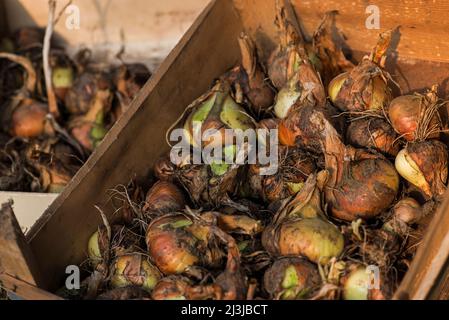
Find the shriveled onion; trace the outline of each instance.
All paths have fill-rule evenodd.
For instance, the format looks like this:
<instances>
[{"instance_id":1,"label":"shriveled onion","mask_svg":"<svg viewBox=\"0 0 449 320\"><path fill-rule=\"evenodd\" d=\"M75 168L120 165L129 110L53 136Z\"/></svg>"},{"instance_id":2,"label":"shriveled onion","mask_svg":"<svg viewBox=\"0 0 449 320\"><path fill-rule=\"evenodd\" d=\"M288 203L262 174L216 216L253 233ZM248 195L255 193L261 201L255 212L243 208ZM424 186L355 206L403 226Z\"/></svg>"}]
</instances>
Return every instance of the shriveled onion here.
<instances>
[{"instance_id":1,"label":"shriveled onion","mask_svg":"<svg viewBox=\"0 0 449 320\"><path fill-rule=\"evenodd\" d=\"M306 260L306 259L298 257L288 257L284 258L281 258L275 261L274 264L267 269L264 275L264 288L269 294L272 299L292 300L299 299L306 299L320 286L321 280L316 266Z\"/></svg>"},{"instance_id":2,"label":"shriveled onion","mask_svg":"<svg viewBox=\"0 0 449 320\"><path fill-rule=\"evenodd\" d=\"M110 284L113 288L119 288L133 285L138 286L150 293L157 283L161 278L161 274L159 270L148 261L146 257L140 254L130 254L122 256L116 258L112 265Z\"/></svg>"},{"instance_id":3,"label":"shriveled onion","mask_svg":"<svg viewBox=\"0 0 449 320\"><path fill-rule=\"evenodd\" d=\"M448 174L448 151L446 145L439 141L433 140L425 141L408 144L405 148L398 153L395 163L396 169L402 177L412 184L420 189L426 196L430 197L442 195L445 191Z\"/></svg>"},{"instance_id":4,"label":"shriveled onion","mask_svg":"<svg viewBox=\"0 0 449 320\"><path fill-rule=\"evenodd\" d=\"M328 88L328 93L332 102L342 111L353 111L380 110L388 105L391 99L391 90L389 86L391 85L391 76L383 69L387 50L390 44L392 31L381 33L377 44L369 58L365 57L355 68L338 76L331 81Z\"/></svg>"},{"instance_id":5,"label":"shriveled onion","mask_svg":"<svg viewBox=\"0 0 449 320\"><path fill-rule=\"evenodd\" d=\"M383 228L384 229L399 235L402 236L406 235L409 230L410 230L409 226L417 222L421 219L423 215L421 206L415 199L406 197L400 200L393 208L391 217L384 223Z\"/></svg>"}]
</instances>

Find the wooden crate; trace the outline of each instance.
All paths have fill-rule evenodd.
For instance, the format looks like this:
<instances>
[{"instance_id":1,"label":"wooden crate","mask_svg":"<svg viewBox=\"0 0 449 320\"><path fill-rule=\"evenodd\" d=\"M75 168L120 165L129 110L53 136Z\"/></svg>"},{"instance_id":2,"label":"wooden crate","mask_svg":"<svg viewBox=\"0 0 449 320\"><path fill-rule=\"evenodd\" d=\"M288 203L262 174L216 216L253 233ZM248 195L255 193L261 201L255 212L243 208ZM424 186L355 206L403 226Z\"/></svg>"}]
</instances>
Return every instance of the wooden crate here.
<instances>
[{"instance_id":1,"label":"wooden crate","mask_svg":"<svg viewBox=\"0 0 449 320\"><path fill-rule=\"evenodd\" d=\"M164 152L169 150L164 138L164 133L189 103L206 91L213 79L235 65L240 59L237 37L243 29L249 32L256 41L265 60L275 45L274 0L213 0L207 7L144 88L141 94L109 133L104 141L66 189L29 232L26 239L27 247L22 240L17 246L18 250L7 251L0 246L0 259L17 255L16 263L5 268L1 277L10 288L15 287L24 298L53 298L51 294L62 282L66 265L79 263L85 259L87 240L101 222L94 205L106 205L108 198L107 191L119 184L127 183L132 177L148 175L154 161ZM449 11L449 1L439 1L430 5L423 1L411 2L407 1L380 0L376 2L380 9L382 30L400 25L400 40L395 48L394 57L388 67L389 71L399 76L398 80L404 91L420 90L436 83L441 83L441 95L447 96L447 78L449 74L449 46L447 22L439 18ZM447 275L444 271L449 252L449 195L433 220L411 267L396 294L396 298L405 299L441 298L447 296ZM336 9L340 11L337 24L347 36L347 41L357 58L371 49L380 30L366 30L365 25L367 2L362 0L347 1L317 0L301 1L292 0L288 10L290 16L296 15L304 30L311 35L326 11ZM28 267L30 260L35 269Z\"/></svg>"}]
</instances>

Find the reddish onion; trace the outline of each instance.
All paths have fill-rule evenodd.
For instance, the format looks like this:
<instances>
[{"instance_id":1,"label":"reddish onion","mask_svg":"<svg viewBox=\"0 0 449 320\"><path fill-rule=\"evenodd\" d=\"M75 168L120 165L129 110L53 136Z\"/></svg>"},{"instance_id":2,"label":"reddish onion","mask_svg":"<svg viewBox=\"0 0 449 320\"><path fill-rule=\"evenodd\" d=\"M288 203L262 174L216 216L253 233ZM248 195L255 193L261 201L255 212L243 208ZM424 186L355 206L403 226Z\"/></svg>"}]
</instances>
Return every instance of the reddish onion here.
<instances>
[{"instance_id":1,"label":"reddish onion","mask_svg":"<svg viewBox=\"0 0 449 320\"><path fill-rule=\"evenodd\" d=\"M321 119L321 124L325 129L321 131L324 136L324 144L326 168L329 173L329 177L325 190L326 201L333 216L339 219L350 221L356 220L358 218L367 219L372 218L378 215L388 208L394 200L399 189L399 177L393 165L381 155L355 149L342 143L338 134L328 121Z\"/></svg>"}]
</instances>

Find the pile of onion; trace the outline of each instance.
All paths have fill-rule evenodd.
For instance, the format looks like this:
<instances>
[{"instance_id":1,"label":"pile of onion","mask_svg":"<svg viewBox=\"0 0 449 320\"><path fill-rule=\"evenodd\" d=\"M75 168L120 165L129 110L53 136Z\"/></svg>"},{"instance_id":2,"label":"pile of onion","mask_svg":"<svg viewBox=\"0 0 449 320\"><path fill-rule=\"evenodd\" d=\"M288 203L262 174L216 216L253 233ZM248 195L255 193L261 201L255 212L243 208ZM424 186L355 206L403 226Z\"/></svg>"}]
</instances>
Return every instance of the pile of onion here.
<instances>
[{"instance_id":1,"label":"pile of onion","mask_svg":"<svg viewBox=\"0 0 449 320\"><path fill-rule=\"evenodd\" d=\"M445 192L448 175L448 153L447 146L434 138L438 138L442 129L441 121L438 111L443 104L438 98L436 94L437 87L435 85L425 96L417 94L399 97L392 101L388 111L389 117L392 124L396 131L408 141L405 147L398 153L395 163L396 168L400 175L409 182L421 190L426 197L430 198L440 196Z\"/></svg>"}]
</instances>

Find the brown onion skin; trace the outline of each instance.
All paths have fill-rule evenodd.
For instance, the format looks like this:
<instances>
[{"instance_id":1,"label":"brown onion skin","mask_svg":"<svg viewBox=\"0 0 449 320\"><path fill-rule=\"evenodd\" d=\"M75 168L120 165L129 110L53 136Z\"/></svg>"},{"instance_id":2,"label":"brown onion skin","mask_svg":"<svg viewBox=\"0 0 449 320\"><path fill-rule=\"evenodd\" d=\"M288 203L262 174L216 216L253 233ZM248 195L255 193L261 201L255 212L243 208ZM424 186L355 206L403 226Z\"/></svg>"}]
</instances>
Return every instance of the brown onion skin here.
<instances>
[{"instance_id":1,"label":"brown onion skin","mask_svg":"<svg viewBox=\"0 0 449 320\"><path fill-rule=\"evenodd\" d=\"M26 99L14 110L12 115L11 130L13 135L18 137L29 138L36 137L44 133L45 127L45 120L48 113L48 106L46 105L32 100Z\"/></svg>"},{"instance_id":2,"label":"brown onion skin","mask_svg":"<svg viewBox=\"0 0 449 320\"><path fill-rule=\"evenodd\" d=\"M86 150L93 151L94 147L91 136L91 132L93 125L93 123L89 122L85 122L77 124L71 128L71 134Z\"/></svg>"},{"instance_id":3,"label":"brown onion skin","mask_svg":"<svg viewBox=\"0 0 449 320\"><path fill-rule=\"evenodd\" d=\"M341 117L335 117L337 114L335 108L328 104L325 108L318 107L314 104L306 104L308 105L295 106L289 113L285 119L283 119L279 125L279 141L282 145L289 146L296 146L315 154L320 153L321 155L322 145L322 121L317 119L325 118L333 125L338 132L343 132L344 128L344 119Z\"/></svg>"},{"instance_id":4,"label":"brown onion skin","mask_svg":"<svg viewBox=\"0 0 449 320\"><path fill-rule=\"evenodd\" d=\"M341 111L363 111L375 109L379 109L379 105L373 105L374 97L373 87L376 87L379 92L383 95L383 99L381 103L384 107L387 107L391 100L391 91L389 87L389 82L383 79L379 73L380 67L375 63L368 59L365 59L356 67L350 72L341 87L333 102ZM374 76L373 74L378 74Z\"/></svg>"},{"instance_id":5,"label":"brown onion skin","mask_svg":"<svg viewBox=\"0 0 449 320\"><path fill-rule=\"evenodd\" d=\"M306 298L315 290L320 287L321 279L316 266L305 259L300 257L284 257L286 258L281 258L275 261L265 272L263 280L263 284L264 288L270 296L271 299L278 299L281 293L285 290L282 285L285 275L286 269L292 266L295 268L298 279L298 291L307 291L304 298Z\"/></svg>"},{"instance_id":6,"label":"brown onion skin","mask_svg":"<svg viewBox=\"0 0 449 320\"><path fill-rule=\"evenodd\" d=\"M355 147L373 149L395 157L400 150L400 145L397 138L397 135L394 130L388 122L381 118L366 118L351 122L347 130L346 137L348 143Z\"/></svg>"},{"instance_id":7,"label":"brown onion skin","mask_svg":"<svg viewBox=\"0 0 449 320\"><path fill-rule=\"evenodd\" d=\"M166 275L183 273L189 268L195 265L201 264L200 252L197 250L198 240L190 233L183 228L172 228L169 224L188 219L181 215L175 216L166 216L153 220L147 230L146 237L146 241L149 253L157 267Z\"/></svg>"},{"instance_id":8,"label":"brown onion skin","mask_svg":"<svg viewBox=\"0 0 449 320\"><path fill-rule=\"evenodd\" d=\"M290 184L295 184L304 183L309 175L316 171L317 168L315 164L316 160L304 152L297 148L290 148L283 146L279 146L278 155L281 162L279 164L279 168L276 174L264 176L260 175L261 166L257 165L249 165L249 182L254 196L259 197L268 203L288 198L290 196L296 194L295 190L292 190Z\"/></svg>"},{"instance_id":9,"label":"brown onion skin","mask_svg":"<svg viewBox=\"0 0 449 320\"><path fill-rule=\"evenodd\" d=\"M334 217L342 220L353 221L359 218L366 219L374 218L388 208L394 200L397 194L399 187L399 177L394 167L388 160L380 158L366 159L356 161L346 161L342 169L344 174L340 182L334 187L325 187L325 193L326 201Z\"/></svg>"},{"instance_id":10,"label":"brown onion skin","mask_svg":"<svg viewBox=\"0 0 449 320\"><path fill-rule=\"evenodd\" d=\"M183 299L187 299L187 292L191 284L187 278L181 277L170 276L162 279L159 281L153 290L151 296L153 300L164 300Z\"/></svg>"},{"instance_id":11,"label":"brown onion skin","mask_svg":"<svg viewBox=\"0 0 449 320\"><path fill-rule=\"evenodd\" d=\"M440 196L444 194L446 190L446 185L448 177L448 150L445 144L436 140L425 141L407 144L407 152L412 159L419 167L430 187L430 194L426 194L429 196Z\"/></svg>"},{"instance_id":12,"label":"brown onion skin","mask_svg":"<svg viewBox=\"0 0 449 320\"><path fill-rule=\"evenodd\" d=\"M175 212L184 208L185 204L185 199L183 194L179 188L175 185L169 182L163 181L157 181L153 186L148 192L146 196L146 203L143 210L155 213L160 214Z\"/></svg>"},{"instance_id":13,"label":"brown onion skin","mask_svg":"<svg viewBox=\"0 0 449 320\"><path fill-rule=\"evenodd\" d=\"M422 115L423 101L424 97L416 95L405 95L396 98L391 102L388 111L389 118L392 125L395 130L408 141L415 141L415 133L418 127L419 122ZM431 127L439 124L438 116L435 114L429 125ZM440 134L438 131L428 136L428 138L439 138Z\"/></svg>"}]
</instances>

